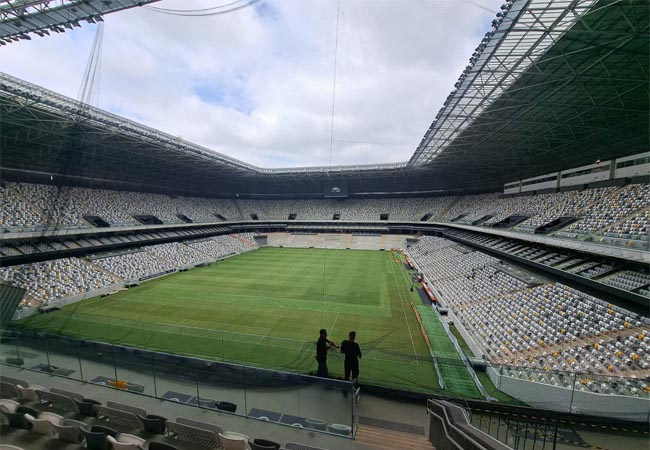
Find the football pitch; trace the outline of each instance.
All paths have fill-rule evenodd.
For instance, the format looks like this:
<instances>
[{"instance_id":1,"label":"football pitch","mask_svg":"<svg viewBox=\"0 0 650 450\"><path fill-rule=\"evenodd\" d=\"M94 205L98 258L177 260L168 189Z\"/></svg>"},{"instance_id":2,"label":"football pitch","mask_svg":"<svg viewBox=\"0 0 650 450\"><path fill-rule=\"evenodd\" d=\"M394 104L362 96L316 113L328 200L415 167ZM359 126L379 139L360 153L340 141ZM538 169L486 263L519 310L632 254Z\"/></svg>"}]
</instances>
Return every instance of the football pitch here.
<instances>
[{"instance_id":1,"label":"football pitch","mask_svg":"<svg viewBox=\"0 0 650 450\"><path fill-rule=\"evenodd\" d=\"M411 291L412 281L398 254L386 251L304 249L266 247L223 260L208 267L196 268L157 279L104 298L92 298L64 307L61 311L31 317L19 322L25 327L88 339L210 359L303 373L316 372L315 345L320 328L326 328L330 339L339 343L354 329L362 351L360 382L420 391L437 390L438 380L430 353L411 305L421 304L417 291ZM328 360L330 376L342 376L343 362L340 354L331 351Z\"/></svg>"}]
</instances>

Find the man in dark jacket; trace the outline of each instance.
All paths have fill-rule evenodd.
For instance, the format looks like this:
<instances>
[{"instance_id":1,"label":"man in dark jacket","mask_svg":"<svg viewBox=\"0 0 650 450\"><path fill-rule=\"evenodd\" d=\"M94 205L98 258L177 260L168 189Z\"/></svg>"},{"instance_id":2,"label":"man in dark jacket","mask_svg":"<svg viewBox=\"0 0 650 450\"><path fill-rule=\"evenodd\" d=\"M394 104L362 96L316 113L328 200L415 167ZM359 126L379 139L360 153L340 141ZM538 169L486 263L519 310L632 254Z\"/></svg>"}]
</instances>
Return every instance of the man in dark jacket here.
<instances>
[{"instance_id":1,"label":"man in dark jacket","mask_svg":"<svg viewBox=\"0 0 650 450\"><path fill-rule=\"evenodd\" d=\"M342 342L340 348L341 353L345 354L344 365L344 379L349 382L351 374L353 380L356 384L359 374L359 360L362 356L359 345L355 341L356 335L356 331L350 331L348 339Z\"/></svg>"},{"instance_id":2,"label":"man in dark jacket","mask_svg":"<svg viewBox=\"0 0 650 450\"><path fill-rule=\"evenodd\" d=\"M327 378L329 375L327 365L327 351L332 347L338 348L338 346L333 342L327 339L327 333L325 329L320 329L320 336L317 342L316 351L316 359L318 363L317 376Z\"/></svg>"}]
</instances>

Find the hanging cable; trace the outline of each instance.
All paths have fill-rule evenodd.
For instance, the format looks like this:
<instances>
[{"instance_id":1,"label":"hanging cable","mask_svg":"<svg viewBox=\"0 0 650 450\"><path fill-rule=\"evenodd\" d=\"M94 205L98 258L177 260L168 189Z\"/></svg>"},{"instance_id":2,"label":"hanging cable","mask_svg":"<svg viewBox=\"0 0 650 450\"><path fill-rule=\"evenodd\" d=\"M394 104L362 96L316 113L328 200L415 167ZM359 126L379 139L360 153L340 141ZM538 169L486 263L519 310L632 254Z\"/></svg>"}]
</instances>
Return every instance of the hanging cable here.
<instances>
[{"instance_id":1,"label":"hanging cable","mask_svg":"<svg viewBox=\"0 0 650 450\"><path fill-rule=\"evenodd\" d=\"M80 87L78 95L79 104L78 119L81 119L83 111L89 108L95 101L95 106L98 106L99 92L99 84L101 76L101 64L103 48L104 22L99 22L96 32L91 51ZM92 153L90 156L90 173L94 175L95 169L95 156L96 148L92 145Z\"/></svg>"},{"instance_id":2,"label":"hanging cable","mask_svg":"<svg viewBox=\"0 0 650 450\"><path fill-rule=\"evenodd\" d=\"M336 21L335 43L334 60L333 86L332 91L332 98L331 121L330 134L329 157L329 166L328 177L331 170L332 164L333 147L334 125L335 103L336 86L337 64L338 42L339 27L340 7L340 0L337 0ZM321 303L321 329L323 326L324 304L326 285L327 255L327 237L326 240L326 250L323 257L323 281Z\"/></svg>"},{"instance_id":3,"label":"hanging cable","mask_svg":"<svg viewBox=\"0 0 650 450\"><path fill-rule=\"evenodd\" d=\"M152 6L146 6L147 9L151 9L159 11L170 12L188 13L197 12L203 12L215 10L224 8L244 2L245 0L235 0L235 1L221 5L207 8L199 9L176 9L164 8Z\"/></svg>"},{"instance_id":4,"label":"hanging cable","mask_svg":"<svg viewBox=\"0 0 650 450\"><path fill-rule=\"evenodd\" d=\"M339 26L340 6L340 0L337 0L336 30L335 37L334 65L332 97L331 120L330 135L329 158L329 166L331 171L333 153L334 131L335 104L336 96L337 63L338 45Z\"/></svg>"},{"instance_id":5,"label":"hanging cable","mask_svg":"<svg viewBox=\"0 0 650 450\"><path fill-rule=\"evenodd\" d=\"M82 108L83 108L91 104L93 95L98 88L99 76L99 68L101 64L101 57L103 46L103 42L104 22L99 22L98 26L89 58L87 62L83 78L79 89L77 98L82 104Z\"/></svg>"},{"instance_id":6,"label":"hanging cable","mask_svg":"<svg viewBox=\"0 0 650 450\"><path fill-rule=\"evenodd\" d=\"M84 113L93 103L93 96L96 107L98 105L99 95L99 87L101 75L101 65L103 48L104 28L104 21L98 22L93 43L78 93L79 108L74 118L74 123L71 129L71 138L68 146L69 150L76 149L77 145L74 138L76 131L76 127L80 126ZM90 180L90 188L94 188L96 149L96 145L89 144L91 150L87 150L84 146L81 156L82 159L89 158L89 171L86 175ZM59 185L55 197L55 204L53 210L58 209L60 206L64 210L68 209L73 199L69 191ZM74 307L68 319L70 321L77 317L77 311L84 302L77 302ZM73 152L64 161L65 167L60 171L64 177L67 172L68 166L72 161L71 157ZM63 198L65 194L69 194L67 198ZM84 293L84 301L88 293Z\"/></svg>"},{"instance_id":7,"label":"hanging cable","mask_svg":"<svg viewBox=\"0 0 650 450\"><path fill-rule=\"evenodd\" d=\"M237 1L227 4L211 8L192 10L176 10L147 6L143 6L145 9L163 14L188 17L202 17L213 16L231 13L248 7L260 1L261 0L248 0L244 2ZM215 10L231 6L226 10L214 11Z\"/></svg>"}]
</instances>

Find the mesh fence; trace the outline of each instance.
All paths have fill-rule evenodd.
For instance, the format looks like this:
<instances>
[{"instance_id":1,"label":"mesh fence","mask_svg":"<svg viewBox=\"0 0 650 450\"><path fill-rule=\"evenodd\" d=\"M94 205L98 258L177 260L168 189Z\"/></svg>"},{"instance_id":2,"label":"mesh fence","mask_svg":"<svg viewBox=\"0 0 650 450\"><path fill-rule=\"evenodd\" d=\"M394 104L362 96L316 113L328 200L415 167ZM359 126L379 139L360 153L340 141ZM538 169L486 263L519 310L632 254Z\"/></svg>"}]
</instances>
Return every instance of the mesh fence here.
<instances>
[{"instance_id":1,"label":"mesh fence","mask_svg":"<svg viewBox=\"0 0 650 450\"><path fill-rule=\"evenodd\" d=\"M50 336L51 331L89 341L109 342L116 345L141 348L161 352L243 364L306 374L315 373L315 342L270 336L123 319L89 314L70 314L63 312L44 315L11 326L17 334ZM643 411L632 411L628 399L640 402L642 410L650 398L650 389L646 379L597 374L580 374L552 370L538 371L523 367L491 364L487 362L487 371L477 373L480 381L489 394L502 402L522 404L517 398L533 398L535 406L542 408L598 413L592 394L606 394L613 409L619 401L623 410L613 414L624 417L643 415ZM430 314L432 308L416 307L438 366L438 372L429 353L415 355L406 348L394 348L390 331L375 340L360 343L363 352L360 381L365 384L468 398L482 398L458 354L443 344L441 326ZM332 351L328 353L329 375L335 378L343 374L343 354ZM53 351L43 344L43 348L27 348L16 350L3 346L7 356ZM444 390L439 387L438 373L444 378ZM33 347L44 340L28 339Z\"/></svg>"},{"instance_id":2,"label":"mesh fence","mask_svg":"<svg viewBox=\"0 0 650 450\"><path fill-rule=\"evenodd\" d=\"M83 342L95 341L211 360L229 362L305 374L316 373L315 342L262 335L131 320L88 314L72 314L62 313L44 315L12 326L14 334L32 337L21 341L30 343L24 349L3 345L4 359L48 353L49 363L74 350L65 348L65 341L49 334L54 330L60 335L78 338ZM627 418L647 415L650 390L646 380L598 374L585 374L548 370L539 371L516 366L492 365L485 361L488 369L476 373L487 393L501 402L532 405L543 409L599 414L599 404L593 400L606 394L611 416ZM435 357L427 354L415 356L401 348L393 348L390 331L373 341L360 342L363 353L360 380L363 384L476 399L482 396L457 353L440 344L442 335L440 324L430 314L431 308L416 308ZM330 350L328 357L330 376L337 377L343 373L343 355ZM438 376L443 378L444 390L440 387ZM46 335L50 339L41 339L37 337Z\"/></svg>"},{"instance_id":3,"label":"mesh fence","mask_svg":"<svg viewBox=\"0 0 650 450\"><path fill-rule=\"evenodd\" d=\"M316 342L263 335L134 320L67 311L63 310L56 313L33 317L13 326L19 329L46 332L54 332L82 339L113 343L114 344L221 361L237 362L262 367L302 373L315 373L317 364L315 358ZM397 347L393 338L393 330L375 339L360 343L363 353L360 378L364 383L417 391L427 392L438 387L438 379L430 355L426 353L418 354L413 352L410 346L405 348ZM328 353L328 366L331 377L343 376L343 355L333 350Z\"/></svg>"}]
</instances>

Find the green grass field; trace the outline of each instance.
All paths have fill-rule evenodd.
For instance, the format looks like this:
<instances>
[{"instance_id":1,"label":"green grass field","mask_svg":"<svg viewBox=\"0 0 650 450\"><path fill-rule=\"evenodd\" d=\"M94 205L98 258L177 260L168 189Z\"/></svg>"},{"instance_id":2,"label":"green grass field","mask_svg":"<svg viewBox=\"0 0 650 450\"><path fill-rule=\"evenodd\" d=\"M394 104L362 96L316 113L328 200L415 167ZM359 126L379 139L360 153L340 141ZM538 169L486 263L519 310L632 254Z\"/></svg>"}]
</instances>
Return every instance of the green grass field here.
<instances>
[{"instance_id":1,"label":"green grass field","mask_svg":"<svg viewBox=\"0 0 650 450\"><path fill-rule=\"evenodd\" d=\"M410 278L399 258L388 251L371 251L273 248L267 247L230 258L213 265L167 276L105 298L93 298L70 305L57 312L31 317L19 322L21 326L80 337L175 353L305 373L315 372L315 343L320 327L327 328L330 338L338 342L346 338L348 331L355 330L363 353L360 382L424 391L436 390L438 385L435 369L410 303L420 304L417 292L412 292ZM342 357L331 352L328 362L331 376L342 375ZM438 336L436 346L447 337Z\"/></svg>"}]
</instances>

